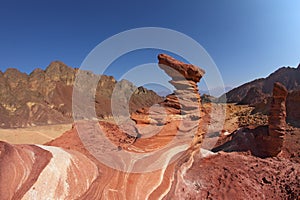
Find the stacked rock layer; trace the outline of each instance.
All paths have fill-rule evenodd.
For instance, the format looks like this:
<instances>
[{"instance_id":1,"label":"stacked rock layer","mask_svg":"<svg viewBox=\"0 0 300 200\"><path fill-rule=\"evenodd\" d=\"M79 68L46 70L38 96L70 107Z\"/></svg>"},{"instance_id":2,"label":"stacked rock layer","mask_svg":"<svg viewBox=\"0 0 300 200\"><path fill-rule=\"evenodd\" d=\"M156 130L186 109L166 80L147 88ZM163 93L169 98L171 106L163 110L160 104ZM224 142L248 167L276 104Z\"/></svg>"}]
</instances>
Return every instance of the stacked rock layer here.
<instances>
[{"instance_id":1,"label":"stacked rock layer","mask_svg":"<svg viewBox=\"0 0 300 200\"><path fill-rule=\"evenodd\" d=\"M281 84L277 82L275 84L274 82L273 95L270 110L269 116L268 121L269 119L269 135L271 142L270 141L267 148L269 148L268 152L269 152L271 156L276 156L281 150L285 134L286 124L286 100L288 93L287 89Z\"/></svg>"},{"instance_id":2,"label":"stacked rock layer","mask_svg":"<svg viewBox=\"0 0 300 200\"><path fill-rule=\"evenodd\" d=\"M179 120L178 132L177 134L191 141L191 134L194 138L193 144L202 142L201 141L202 134L199 129L199 125L201 116L201 107L200 96L197 84L205 73L203 70L196 66L191 64L187 64L177 60L165 54L158 55L159 67L168 75L173 79L169 81L176 89L173 93L167 96L165 100L155 107L139 109L131 118L137 123L137 127L140 124L145 124L164 125L175 120Z\"/></svg>"}]
</instances>

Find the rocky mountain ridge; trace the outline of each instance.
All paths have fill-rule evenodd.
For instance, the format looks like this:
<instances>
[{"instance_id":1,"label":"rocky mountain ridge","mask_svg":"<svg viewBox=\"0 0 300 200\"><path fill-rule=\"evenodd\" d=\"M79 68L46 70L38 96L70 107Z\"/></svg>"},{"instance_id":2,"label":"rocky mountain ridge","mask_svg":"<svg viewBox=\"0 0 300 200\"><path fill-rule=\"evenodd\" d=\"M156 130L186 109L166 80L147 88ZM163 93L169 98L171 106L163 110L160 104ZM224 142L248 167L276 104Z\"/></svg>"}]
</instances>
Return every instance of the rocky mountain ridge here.
<instances>
[{"instance_id":1,"label":"rocky mountain ridge","mask_svg":"<svg viewBox=\"0 0 300 200\"><path fill-rule=\"evenodd\" d=\"M264 98L272 95L273 83L278 82L282 84L286 87L288 91L300 90L300 63L297 68L288 67L284 67L280 68L271 74L266 78L262 78L251 81L231 90L225 94L220 97L221 100L226 94L226 101L229 103L234 103L255 104L258 100L251 95L246 95L250 92L257 95L254 96L260 96L260 99L264 99Z\"/></svg>"},{"instance_id":2,"label":"rocky mountain ridge","mask_svg":"<svg viewBox=\"0 0 300 200\"><path fill-rule=\"evenodd\" d=\"M221 102L223 102L225 98L227 102L232 103L237 103L237 104L254 106L255 108L254 112L260 112L264 114L268 114L269 113L271 101L273 84L277 82L281 83L289 92L287 98L286 104L287 110L287 120L288 122L298 126L300 125L300 108L299 104L300 84L300 63L297 68L285 67L280 68L271 74L266 78L257 79L248 83L242 85L232 90L221 96L218 100Z\"/></svg>"},{"instance_id":3,"label":"rocky mountain ridge","mask_svg":"<svg viewBox=\"0 0 300 200\"><path fill-rule=\"evenodd\" d=\"M70 123L73 121L72 116L72 95L74 83L78 69L70 67L59 61L54 61L44 70L38 68L34 70L28 75L16 69L10 68L4 72L0 72L0 128L12 128L51 124ZM100 75L96 75L90 72L86 72L91 76L99 76L99 81L97 86L95 104L96 113L99 118L106 118L111 116L110 99L113 92L114 88L118 82L112 76ZM134 92L131 98L130 111L132 112L141 107L151 105L162 100L155 92L146 89L142 87L136 87L130 81L122 80L118 85Z\"/></svg>"}]
</instances>

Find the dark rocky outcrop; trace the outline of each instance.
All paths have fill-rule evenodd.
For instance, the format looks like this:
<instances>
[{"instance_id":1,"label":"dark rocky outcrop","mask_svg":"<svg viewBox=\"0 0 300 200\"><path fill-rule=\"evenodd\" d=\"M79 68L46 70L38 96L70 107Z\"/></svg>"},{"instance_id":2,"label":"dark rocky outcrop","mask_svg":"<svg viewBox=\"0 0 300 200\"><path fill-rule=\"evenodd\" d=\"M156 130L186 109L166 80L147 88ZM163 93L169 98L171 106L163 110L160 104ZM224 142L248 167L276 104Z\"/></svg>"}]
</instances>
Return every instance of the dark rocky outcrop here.
<instances>
[{"instance_id":1,"label":"dark rocky outcrop","mask_svg":"<svg viewBox=\"0 0 300 200\"><path fill-rule=\"evenodd\" d=\"M243 105L252 105L262 102L265 97L264 93L258 88L256 87L251 88L249 91L248 91L246 95L238 104Z\"/></svg>"},{"instance_id":2,"label":"dark rocky outcrop","mask_svg":"<svg viewBox=\"0 0 300 200\"><path fill-rule=\"evenodd\" d=\"M287 97L287 105L286 103L287 109L287 122L288 122L295 126L300 127L300 90L290 92ZM300 69L299 66L298 68Z\"/></svg>"},{"instance_id":3,"label":"dark rocky outcrop","mask_svg":"<svg viewBox=\"0 0 300 200\"><path fill-rule=\"evenodd\" d=\"M300 90L300 69L298 65L298 68L287 67L283 67L271 74L266 78L257 79L248 83L242 85L236 88L235 88L223 95L224 96L226 95L227 102L230 103L240 103L247 95L251 88L256 88L255 90L259 92L260 96L259 99L263 99L267 97L270 97L272 93L273 85L275 82L279 82L284 85L287 89L289 91L296 90ZM257 103L257 99L252 97L252 101L249 97L246 104L253 104ZM220 99L225 99L224 97L220 97Z\"/></svg>"}]
</instances>

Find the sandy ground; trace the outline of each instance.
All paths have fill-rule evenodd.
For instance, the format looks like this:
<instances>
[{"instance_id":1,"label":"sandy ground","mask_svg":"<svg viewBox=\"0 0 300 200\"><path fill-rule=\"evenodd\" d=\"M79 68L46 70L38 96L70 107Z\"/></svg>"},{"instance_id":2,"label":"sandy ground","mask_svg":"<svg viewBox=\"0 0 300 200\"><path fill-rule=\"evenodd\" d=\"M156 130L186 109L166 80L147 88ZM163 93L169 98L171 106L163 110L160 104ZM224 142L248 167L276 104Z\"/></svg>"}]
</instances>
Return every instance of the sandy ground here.
<instances>
[{"instance_id":1,"label":"sandy ground","mask_svg":"<svg viewBox=\"0 0 300 200\"><path fill-rule=\"evenodd\" d=\"M43 144L52 140L62 135L63 133L72 128L72 124L61 124L59 125L54 125L40 126L24 128L10 129L0 129L0 141L5 141L14 144Z\"/></svg>"}]
</instances>

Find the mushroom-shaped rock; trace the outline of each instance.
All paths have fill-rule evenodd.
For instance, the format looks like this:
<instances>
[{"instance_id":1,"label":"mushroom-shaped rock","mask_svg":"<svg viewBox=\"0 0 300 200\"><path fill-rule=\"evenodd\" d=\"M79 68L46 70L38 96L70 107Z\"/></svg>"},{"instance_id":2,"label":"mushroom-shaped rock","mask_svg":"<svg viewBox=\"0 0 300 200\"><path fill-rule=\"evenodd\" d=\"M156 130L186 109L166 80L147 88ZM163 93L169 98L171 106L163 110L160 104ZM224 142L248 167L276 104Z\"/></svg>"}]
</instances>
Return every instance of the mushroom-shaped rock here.
<instances>
[{"instance_id":1,"label":"mushroom-shaped rock","mask_svg":"<svg viewBox=\"0 0 300 200\"><path fill-rule=\"evenodd\" d=\"M165 100L155 107L141 109L130 117L138 124L150 124L153 126L161 126L175 121L179 121L179 125L177 134L183 139L180 141L191 142L191 135L194 139L191 144L201 143L202 133L201 135L199 125L201 117L201 107L200 96L197 84L205 73L205 71L196 66L191 64L187 64L177 60L166 54L162 54L158 55L158 63L160 68L164 70L172 79L170 82L176 89L173 94L168 95ZM149 130L149 127L143 129ZM140 132L146 132L140 129Z\"/></svg>"},{"instance_id":2,"label":"mushroom-shaped rock","mask_svg":"<svg viewBox=\"0 0 300 200\"><path fill-rule=\"evenodd\" d=\"M174 70L176 71L180 73L185 79L194 81L195 82L199 82L205 72L203 70L196 66L191 64L187 64L177 60L168 55L164 54L159 54L158 56L159 62L159 66L170 76L174 79L179 76L176 73L175 75ZM169 70L172 69L174 69L173 70Z\"/></svg>"}]
</instances>

